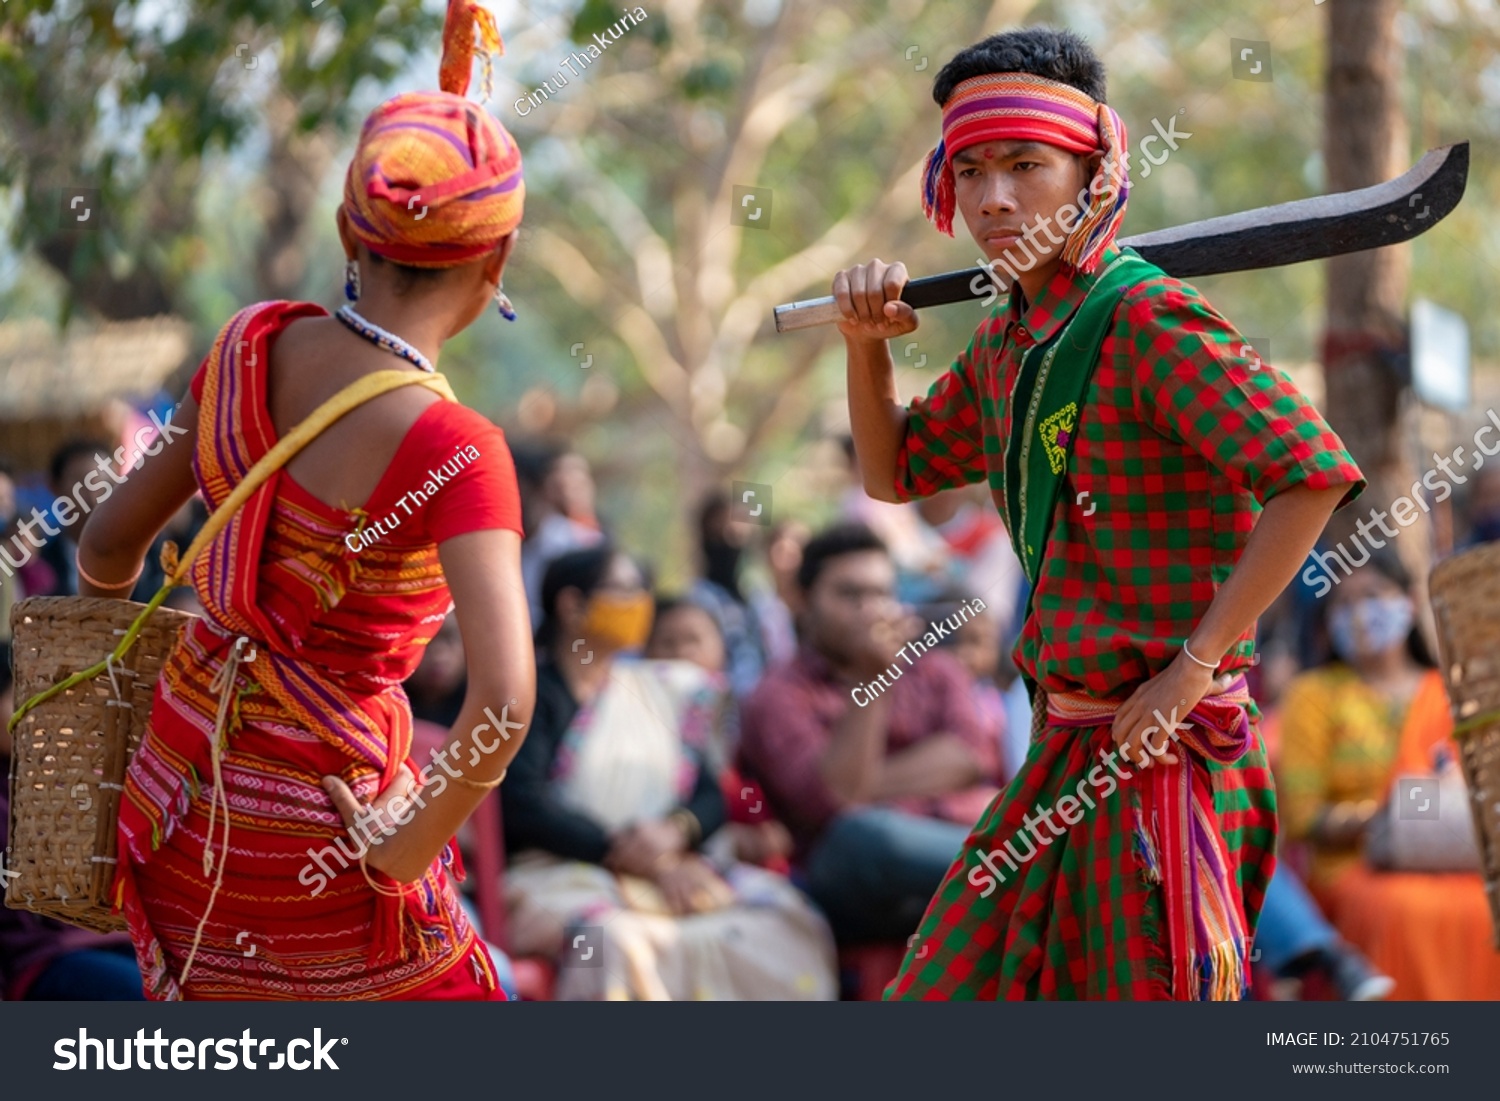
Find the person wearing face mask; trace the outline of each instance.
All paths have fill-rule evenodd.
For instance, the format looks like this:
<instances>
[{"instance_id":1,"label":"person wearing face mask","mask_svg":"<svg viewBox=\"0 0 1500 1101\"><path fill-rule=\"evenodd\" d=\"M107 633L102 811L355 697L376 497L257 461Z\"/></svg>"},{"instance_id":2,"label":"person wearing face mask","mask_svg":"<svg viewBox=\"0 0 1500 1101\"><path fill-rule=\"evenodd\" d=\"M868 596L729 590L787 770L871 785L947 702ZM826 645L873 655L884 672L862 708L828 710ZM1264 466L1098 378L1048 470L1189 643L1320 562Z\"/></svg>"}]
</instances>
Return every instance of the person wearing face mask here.
<instances>
[{"instance_id":1,"label":"person wearing face mask","mask_svg":"<svg viewBox=\"0 0 1500 1101\"><path fill-rule=\"evenodd\" d=\"M716 490L705 498L698 510L699 551L702 574L689 589L689 599L708 610L714 618L723 637L727 658L726 673L736 697L743 698L753 690L767 667L767 656L759 617L741 582L742 561L751 530L750 525L733 520L729 495Z\"/></svg>"},{"instance_id":2,"label":"person wearing face mask","mask_svg":"<svg viewBox=\"0 0 1500 1101\"><path fill-rule=\"evenodd\" d=\"M1324 620L1332 659L1290 682L1282 706L1282 759L1277 773L1282 821L1289 837L1306 841L1314 852L1310 879L1317 888L1332 883L1341 871L1359 861L1359 840L1385 797L1403 726L1409 717L1425 720L1435 711L1446 714L1445 692L1419 633L1414 631L1414 608L1398 561L1378 556L1340 583L1328 597Z\"/></svg>"},{"instance_id":3,"label":"person wearing face mask","mask_svg":"<svg viewBox=\"0 0 1500 1101\"><path fill-rule=\"evenodd\" d=\"M1375 871L1361 851L1373 819L1384 812L1398 777L1433 776L1456 765L1458 752L1445 688L1415 621L1416 611L1407 574L1393 554L1377 554L1329 593L1324 607L1331 659L1291 681L1281 702L1281 752L1276 771L1279 807L1285 839L1302 842L1310 852L1308 884L1335 926L1380 971L1395 980L1394 999L1500 999L1500 962L1490 945L1490 922L1482 883L1478 874Z\"/></svg>"},{"instance_id":4,"label":"person wearing face mask","mask_svg":"<svg viewBox=\"0 0 1500 1101\"><path fill-rule=\"evenodd\" d=\"M718 776L724 765L723 725L728 703L722 683L687 661L632 660L651 634L653 602L639 567L627 556L605 544L561 555L548 567L542 586L543 621L538 631L537 705L528 739L511 765L502 800L505 844L512 856L505 883L515 953L554 957L560 965L556 995L560 1000L831 999L836 992L833 944L824 920L784 877L748 865L710 862L702 846L728 819ZM584 966L583 943L592 946L601 964Z\"/></svg>"}]
</instances>

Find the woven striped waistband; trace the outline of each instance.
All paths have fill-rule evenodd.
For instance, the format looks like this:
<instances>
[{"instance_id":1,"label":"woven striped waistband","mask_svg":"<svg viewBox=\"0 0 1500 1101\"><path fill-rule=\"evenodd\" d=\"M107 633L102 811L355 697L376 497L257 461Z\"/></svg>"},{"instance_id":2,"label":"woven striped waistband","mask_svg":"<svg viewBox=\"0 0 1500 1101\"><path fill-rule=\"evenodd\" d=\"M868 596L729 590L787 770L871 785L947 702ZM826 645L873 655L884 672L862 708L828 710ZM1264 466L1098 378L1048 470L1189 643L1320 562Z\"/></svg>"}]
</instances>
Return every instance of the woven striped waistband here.
<instances>
[{"instance_id":1,"label":"woven striped waistband","mask_svg":"<svg viewBox=\"0 0 1500 1101\"><path fill-rule=\"evenodd\" d=\"M1251 699L1246 679L1239 675L1223 692L1205 697L1183 717L1174 708L1171 714L1157 719L1175 727L1170 733L1186 746L1205 757L1225 763L1236 761L1249 749L1252 740L1248 709ZM1085 693L1049 692L1045 698L1050 725L1072 728L1095 727L1111 723L1125 701L1100 700Z\"/></svg>"}]
</instances>

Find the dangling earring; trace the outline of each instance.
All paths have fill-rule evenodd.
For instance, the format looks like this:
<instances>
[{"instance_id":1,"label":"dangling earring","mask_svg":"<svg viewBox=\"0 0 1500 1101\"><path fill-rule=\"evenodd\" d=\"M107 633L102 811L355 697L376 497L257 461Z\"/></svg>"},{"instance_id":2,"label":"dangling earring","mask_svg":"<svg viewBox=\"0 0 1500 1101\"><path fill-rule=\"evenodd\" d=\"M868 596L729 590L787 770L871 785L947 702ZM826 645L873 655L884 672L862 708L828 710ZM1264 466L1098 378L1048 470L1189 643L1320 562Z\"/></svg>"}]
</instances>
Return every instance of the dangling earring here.
<instances>
[{"instance_id":1,"label":"dangling earring","mask_svg":"<svg viewBox=\"0 0 1500 1101\"><path fill-rule=\"evenodd\" d=\"M503 291L503 283L497 283L495 297L500 314L508 321L514 322L517 317L510 299Z\"/></svg>"},{"instance_id":2,"label":"dangling earring","mask_svg":"<svg viewBox=\"0 0 1500 1101\"><path fill-rule=\"evenodd\" d=\"M360 293L360 281L359 268L355 259L346 260L344 293L348 301L353 302L358 300Z\"/></svg>"}]
</instances>

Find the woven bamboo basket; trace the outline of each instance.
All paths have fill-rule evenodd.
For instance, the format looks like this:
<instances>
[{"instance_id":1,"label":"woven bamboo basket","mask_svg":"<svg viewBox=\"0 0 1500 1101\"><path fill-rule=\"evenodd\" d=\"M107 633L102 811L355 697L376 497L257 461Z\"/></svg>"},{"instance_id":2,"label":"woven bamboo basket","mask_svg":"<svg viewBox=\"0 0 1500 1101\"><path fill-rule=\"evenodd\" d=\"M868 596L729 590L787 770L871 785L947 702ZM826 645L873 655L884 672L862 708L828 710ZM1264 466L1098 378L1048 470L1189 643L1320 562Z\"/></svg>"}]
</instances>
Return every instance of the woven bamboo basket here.
<instances>
[{"instance_id":1,"label":"woven bamboo basket","mask_svg":"<svg viewBox=\"0 0 1500 1101\"><path fill-rule=\"evenodd\" d=\"M1500 949L1500 544L1492 543L1452 556L1433 569L1429 584L1438 635L1443 670L1456 727L1455 733L1479 840L1482 868L1498 945Z\"/></svg>"},{"instance_id":2,"label":"woven bamboo basket","mask_svg":"<svg viewBox=\"0 0 1500 1101\"><path fill-rule=\"evenodd\" d=\"M133 646L105 672L63 690L23 714L12 732L11 798L5 902L11 908L28 910L100 932L124 929L123 918L110 912L110 891L116 865L116 831L125 770L144 733L162 663L191 614L159 606L146 621ZM12 611L15 700L26 701L110 656L145 605L117 599L78 597L34 597L19 602Z\"/></svg>"}]
</instances>

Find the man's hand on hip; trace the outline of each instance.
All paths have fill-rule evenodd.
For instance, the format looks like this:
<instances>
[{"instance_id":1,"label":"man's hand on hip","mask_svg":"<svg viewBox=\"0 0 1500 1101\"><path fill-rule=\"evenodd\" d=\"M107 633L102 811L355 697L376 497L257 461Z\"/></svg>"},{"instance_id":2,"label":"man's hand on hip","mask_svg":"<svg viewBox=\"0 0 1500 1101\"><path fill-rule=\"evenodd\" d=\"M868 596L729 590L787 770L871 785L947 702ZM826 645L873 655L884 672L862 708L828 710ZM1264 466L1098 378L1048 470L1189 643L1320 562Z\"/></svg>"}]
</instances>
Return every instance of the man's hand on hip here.
<instances>
[{"instance_id":1,"label":"man's hand on hip","mask_svg":"<svg viewBox=\"0 0 1500 1101\"><path fill-rule=\"evenodd\" d=\"M1180 654L1167 668L1141 685L1117 711L1112 728L1113 740L1125 762L1149 769L1154 763L1175 764L1187 752L1178 748L1178 733L1186 724L1187 716L1204 697L1226 691L1237 675L1232 673L1216 678L1213 671Z\"/></svg>"}]
</instances>

